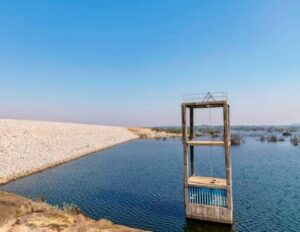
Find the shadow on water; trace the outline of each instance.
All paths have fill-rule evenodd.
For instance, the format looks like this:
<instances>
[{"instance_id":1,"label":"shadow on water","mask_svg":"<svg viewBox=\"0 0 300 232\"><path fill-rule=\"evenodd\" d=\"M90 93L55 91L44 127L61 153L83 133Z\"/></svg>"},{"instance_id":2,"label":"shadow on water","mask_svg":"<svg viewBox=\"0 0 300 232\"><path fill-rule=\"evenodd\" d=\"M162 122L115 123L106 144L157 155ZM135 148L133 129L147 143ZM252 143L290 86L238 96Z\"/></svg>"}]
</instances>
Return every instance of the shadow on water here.
<instances>
[{"instance_id":1,"label":"shadow on water","mask_svg":"<svg viewBox=\"0 0 300 232\"><path fill-rule=\"evenodd\" d=\"M221 224L209 222L201 221L190 219L186 219L186 223L184 229L185 232L230 232L234 231L232 230L233 226L231 225Z\"/></svg>"}]
</instances>

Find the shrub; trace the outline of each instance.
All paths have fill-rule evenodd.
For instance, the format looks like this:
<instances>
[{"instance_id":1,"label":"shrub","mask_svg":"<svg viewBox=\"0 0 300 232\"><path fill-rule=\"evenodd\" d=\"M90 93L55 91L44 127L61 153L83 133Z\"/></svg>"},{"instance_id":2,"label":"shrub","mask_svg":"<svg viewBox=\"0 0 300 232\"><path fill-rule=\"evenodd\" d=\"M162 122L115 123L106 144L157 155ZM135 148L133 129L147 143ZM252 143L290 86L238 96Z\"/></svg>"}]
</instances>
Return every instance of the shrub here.
<instances>
[{"instance_id":1,"label":"shrub","mask_svg":"<svg viewBox=\"0 0 300 232\"><path fill-rule=\"evenodd\" d=\"M232 134L231 137L231 145L240 145L243 141L243 137L239 134Z\"/></svg>"},{"instance_id":2,"label":"shrub","mask_svg":"<svg viewBox=\"0 0 300 232\"><path fill-rule=\"evenodd\" d=\"M288 131L285 131L281 134L284 136L291 136L293 134Z\"/></svg>"},{"instance_id":3,"label":"shrub","mask_svg":"<svg viewBox=\"0 0 300 232\"><path fill-rule=\"evenodd\" d=\"M263 135L260 136L260 141L263 142L266 140L265 136Z\"/></svg>"},{"instance_id":4,"label":"shrub","mask_svg":"<svg viewBox=\"0 0 300 232\"><path fill-rule=\"evenodd\" d=\"M294 137L290 139L290 141L293 145L297 146L300 142L300 139L296 136L294 136Z\"/></svg>"},{"instance_id":5,"label":"shrub","mask_svg":"<svg viewBox=\"0 0 300 232\"><path fill-rule=\"evenodd\" d=\"M62 206L63 211L67 212L68 213L77 214L82 213L81 209L76 205L72 203L68 204L69 203L63 203L63 208Z\"/></svg>"},{"instance_id":6,"label":"shrub","mask_svg":"<svg viewBox=\"0 0 300 232\"><path fill-rule=\"evenodd\" d=\"M277 142L278 140L277 136L276 135L272 135L268 137L268 142Z\"/></svg>"}]
</instances>

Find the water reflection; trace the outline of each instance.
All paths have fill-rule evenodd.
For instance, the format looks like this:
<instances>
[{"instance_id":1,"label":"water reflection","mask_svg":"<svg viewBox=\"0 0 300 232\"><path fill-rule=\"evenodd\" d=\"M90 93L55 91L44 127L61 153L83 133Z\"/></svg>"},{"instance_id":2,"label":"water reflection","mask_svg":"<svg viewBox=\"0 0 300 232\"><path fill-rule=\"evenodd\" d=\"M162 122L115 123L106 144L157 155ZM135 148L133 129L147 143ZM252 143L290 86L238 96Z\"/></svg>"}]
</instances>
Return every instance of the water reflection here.
<instances>
[{"instance_id":1,"label":"water reflection","mask_svg":"<svg viewBox=\"0 0 300 232\"><path fill-rule=\"evenodd\" d=\"M233 226L209 222L201 221L190 219L186 219L186 223L184 229L185 232L232 232L233 230Z\"/></svg>"}]
</instances>

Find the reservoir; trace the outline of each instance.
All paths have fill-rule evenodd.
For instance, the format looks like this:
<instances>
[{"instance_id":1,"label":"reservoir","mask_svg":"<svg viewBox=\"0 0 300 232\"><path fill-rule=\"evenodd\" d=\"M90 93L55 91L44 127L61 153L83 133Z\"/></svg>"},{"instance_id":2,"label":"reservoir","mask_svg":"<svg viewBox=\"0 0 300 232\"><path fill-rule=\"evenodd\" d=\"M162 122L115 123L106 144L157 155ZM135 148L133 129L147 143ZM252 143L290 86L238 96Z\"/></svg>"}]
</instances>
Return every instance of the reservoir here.
<instances>
[{"instance_id":1,"label":"reservoir","mask_svg":"<svg viewBox=\"0 0 300 232\"><path fill-rule=\"evenodd\" d=\"M33 199L43 195L50 204L61 206L64 203L73 203L77 205L89 216L95 219L106 218L116 223L129 226L156 231L208 231L212 232L225 231L299 231L300 227L300 147L291 145L288 141L275 143L261 142L254 137L247 137L245 142L239 146L232 146L233 180L234 223L233 227L202 222L191 221L185 219L183 196L183 150L181 140L175 139L165 140L137 140L102 151L11 182L5 185L0 186L0 189L20 194ZM205 148L198 148L196 159L196 172L203 175L212 174L217 177L224 177L224 156L222 147Z\"/></svg>"}]
</instances>

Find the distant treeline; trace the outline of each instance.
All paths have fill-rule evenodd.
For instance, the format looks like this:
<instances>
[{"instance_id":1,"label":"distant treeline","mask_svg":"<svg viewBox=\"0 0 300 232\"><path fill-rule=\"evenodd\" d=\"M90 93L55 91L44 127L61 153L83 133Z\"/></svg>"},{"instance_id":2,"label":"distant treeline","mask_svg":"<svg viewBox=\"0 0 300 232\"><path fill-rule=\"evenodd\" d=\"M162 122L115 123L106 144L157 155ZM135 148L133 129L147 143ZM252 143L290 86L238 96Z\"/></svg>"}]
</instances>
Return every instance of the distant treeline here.
<instances>
[{"instance_id":1,"label":"distant treeline","mask_svg":"<svg viewBox=\"0 0 300 232\"><path fill-rule=\"evenodd\" d=\"M279 142L287 140L285 138L289 137L290 142L294 145L300 144L300 136L296 136L298 135L293 133L300 132L300 126L231 126L232 133L231 140L232 145L238 145L244 142L244 138L241 134L244 132L260 132L260 141L262 142L266 141L271 142ZM194 132L196 137L207 136L214 138L223 137L223 132L224 126L215 126L203 125L201 126L194 126ZM178 126L170 126L168 127L154 127L153 129L157 131L162 131L170 133L182 133L182 128ZM258 136L255 133L254 136ZM251 133L248 135L252 136ZM189 127L188 130L189 132ZM249 133L244 133L247 134Z\"/></svg>"},{"instance_id":2,"label":"distant treeline","mask_svg":"<svg viewBox=\"0 0 300 232\"><path fill-rule=\"evenodd\" d=\"M235 131L247 132L251 132L255 131L259 132L266 132L270 133L275 132L283 133L286 132L291 133L295 132L300 131L300 126L231 126L231 129ZM212 131L221 132L223 131L223 126L216 126L202 125L200 126L195 126L195 131L204 132ZM154 127L153 129L157 130L158 131L164 131L174 133L181 133L181 127L179 126L170 126L166 127Z\"/></svg>"}]
</instances>

